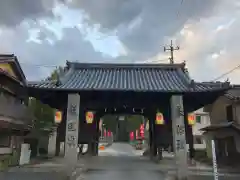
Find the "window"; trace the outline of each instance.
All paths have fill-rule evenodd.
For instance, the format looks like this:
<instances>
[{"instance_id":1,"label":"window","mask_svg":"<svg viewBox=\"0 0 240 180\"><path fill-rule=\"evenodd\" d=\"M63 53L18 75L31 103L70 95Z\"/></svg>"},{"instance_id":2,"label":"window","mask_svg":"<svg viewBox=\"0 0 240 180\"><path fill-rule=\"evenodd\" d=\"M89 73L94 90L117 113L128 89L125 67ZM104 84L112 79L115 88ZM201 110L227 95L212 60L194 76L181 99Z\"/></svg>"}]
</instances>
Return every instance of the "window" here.
<instances>
[{"instance_id":1,"label":"window","mask_svg":"<svg viewBox=\"0 0 240 180\"><path fill-rule=\"evenodd\" d=\"M5 134L0 134L0 148L3 147L10 147L11 143L11 137L9 135Z\"/></svg>"},{"instance_id":2,"label":"window","mask_svg":"<svg viewBox=\"0 0 240 180\"><path fill-rule=\"evenodd\" d=\"M226 108L226 118L228 122L234 121L233 120L233 109L232 105L228 105Z\"/></svg>"},{"instance_id":3,"label":"window","mask_svg":"<svg viewBox=\"0 0 240 180\"><path fill-rule=\"evenodd\" d=\"M201 123L201 115L196 115L196 123Z\"/></svg>"}]
</instances>

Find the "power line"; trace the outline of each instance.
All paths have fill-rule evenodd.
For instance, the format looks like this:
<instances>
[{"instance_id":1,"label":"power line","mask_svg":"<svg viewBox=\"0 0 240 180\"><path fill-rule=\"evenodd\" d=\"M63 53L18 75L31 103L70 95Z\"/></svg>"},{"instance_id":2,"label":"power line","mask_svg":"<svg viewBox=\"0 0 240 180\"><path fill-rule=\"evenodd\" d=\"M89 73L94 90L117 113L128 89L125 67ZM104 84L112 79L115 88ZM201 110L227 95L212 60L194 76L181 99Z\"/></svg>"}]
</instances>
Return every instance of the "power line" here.
<instances>
[{"instance_id":1,"label":"power line","mask_svg":"<svg viewBox=\"0 0 240 180\"><path fill-rule=\"evenodd\" d=\"M171 55L170 53L170 59L169 57L170 63L170 64L174 64L174 54L173 54L175 50L179 50L180 49L179 46L175 47L173 47L173 44L171 39L171 45L170 43L169 48L166 48L164 45L164 52L169 51L170 51Z\"/></svg>"},{"instance_id":2,"label":"power line","mask_svg":"<svg viewBox=\"0 0 240 180\"><path fill-rule=\"evenodd\" d=\"M226 72L214 79L211 81L216 81L222 78L227 75L228 75L234 71L240 68L240 64L236 66L232 69Z\"/></svg>"},{"instance_id":3,"label":"power line","mask_svg":"<svg viewBox=\"0 0 240 180\"><path fill-rule=\"evenodd\" d=\"M180 11L181 7L183 4L184 0L181 0L179 10L177 12L177 18L180 17Z\"/></svg>"},{"instance_id":4,"label":"power line","mask_svg":"<svg viewBox=\"0 0 240 180\"><path fill-rule=\"evenodd\" d=\"M162 59L160 60L156 59L155 60L151 60L139 61L135 62L138 63L148 63L161 62L167 61L170 59Z\"/></svg>"},{"instance_id":5,"label":"power line","mask_svg":"<svg viewBox=\"0 0 240 180\"><path fill-rule=\"evenodd\" d=\"M31 66L40 67L53 68L57 68L58 66L57 65L53 65L41 64L33 64L24 62L20 62L20 64Z\"/></svg>"}]
</instances>

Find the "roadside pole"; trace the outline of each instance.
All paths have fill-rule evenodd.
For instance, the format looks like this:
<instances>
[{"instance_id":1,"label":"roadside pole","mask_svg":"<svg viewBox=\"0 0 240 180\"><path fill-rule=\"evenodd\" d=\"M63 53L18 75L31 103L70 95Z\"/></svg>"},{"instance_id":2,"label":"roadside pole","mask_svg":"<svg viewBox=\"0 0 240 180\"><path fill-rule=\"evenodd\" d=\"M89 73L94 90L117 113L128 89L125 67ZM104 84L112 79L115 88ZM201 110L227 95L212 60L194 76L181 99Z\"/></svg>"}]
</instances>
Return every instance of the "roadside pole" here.
<instances>
[{"instance_id":1,"label":"roadside pole","mask_svg":"<svg viewBox=\"0 0 240 180\"><path fill-rule=\"evenodd\" d=\"M211 140L212 148L212 156L213 166L214 180L218 180L218 171L217 162L216 155L215 144L214 140Z\"/></svg>"}]
</instances>

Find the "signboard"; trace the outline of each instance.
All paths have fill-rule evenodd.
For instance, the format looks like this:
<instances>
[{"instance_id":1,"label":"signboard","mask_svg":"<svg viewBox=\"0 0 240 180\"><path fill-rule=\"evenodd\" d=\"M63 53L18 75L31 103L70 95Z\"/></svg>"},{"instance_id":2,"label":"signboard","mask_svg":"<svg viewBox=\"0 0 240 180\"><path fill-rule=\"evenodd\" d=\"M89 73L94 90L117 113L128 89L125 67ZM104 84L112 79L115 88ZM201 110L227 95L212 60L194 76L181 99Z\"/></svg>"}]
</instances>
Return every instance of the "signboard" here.
<instances>
[{"instance_id":1,"label":"signboard","mask_svg":"<svg viewBox=\"0 0 240 180\"><path fill-rule=\"evenodd\" d=\"M136 140L138 137L138 130L136 130L135 134L136 132Z\"/></svg>"},{"instance_id":2,"label":"signboard","mask_svg":"<svg viewBox=\"0 0 240 180\"><path fill-rule=\"evenodd\" d=\"M92 123L94 119L94 113L90 111L89 111L87 112L86 113L86 120L87 124L92 124Z\"/></svg>"},{"instance_id":3,"label":"signboard","mask_svg":"<svg viewBox=\"0 0 240 180\"><path fill-rule=\"evenodd\" d=\"M159 112L156 114L156 118L155 123L157 125L161 125L165 124L163 116L163 114Z\"/></svg>"},{"instance_id":4,"label":"signboard","mask_svg":"<svg viewBox=\"0 0 240 180\"><path fill-rule=\"evenodd\" d=\"M55 123L61 123L62 119L62 112L60 111L56 111L55 114Z\"/></svg>"},{"instance_id":5,"label":"signboard","mask_svg":"<svg viewBox=\"0 0 240 180\"><path fill-rule=\"evenodd\" d=\"M146 125L146 130L149 131L149 120L147 120Z\"/></svg>"},{"instance_id":6,"label":"signboard","mask_svg":"<svg viewBox=\"0 0 240 180\"><path fill-rule=\"evenodd\" d=\"M99 130L102 131L103 121L104 120L100 119L99 124Z\"/></svg>"},{"instance_id":7,"label":"signboard","mask_svg":"<svg viewBox=\"0 0 240 180\"><path fill-rule=\"evenodd\" d=\"M194 125L196 123L196 119L195 114L188 114L188 124L190 125Z\"/></svg>"}]
</instances>

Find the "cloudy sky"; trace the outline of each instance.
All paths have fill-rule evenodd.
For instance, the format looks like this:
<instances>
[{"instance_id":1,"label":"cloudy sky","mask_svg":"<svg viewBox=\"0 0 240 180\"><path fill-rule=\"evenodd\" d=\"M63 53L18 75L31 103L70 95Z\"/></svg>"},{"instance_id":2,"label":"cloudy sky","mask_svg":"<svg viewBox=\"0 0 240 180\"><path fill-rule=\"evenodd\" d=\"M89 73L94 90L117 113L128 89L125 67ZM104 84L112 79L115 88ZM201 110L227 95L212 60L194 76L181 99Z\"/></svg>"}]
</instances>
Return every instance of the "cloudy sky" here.
<instances>
[{"instance_id":1,"label":"cloudy sky","mask_svg":"<svg viewBox=\"0 0 240 180\"><path fill-rule=\"evenodd\" d=\"M180 50L175 52L175 62L181 62L186 61L187 66L192 77L199 81L209 81L230 70L239 64L240 54L238 48L239 47L240 35L238 32L240 28L240 0L152 0L148 1L144 0L17 0L0 0L0 53L13 53L17 55L26 75L29 80L39 80L47 76L54 69L56 65L64 65L66 60L84 62L106 62L135 63L139 62L160 63L168 63L169 53L163 52L163 46L168 45L172 39L175 45L180 46ZM237 77L240 75L240 69L219 80L226 80L227 77L234 83L240 83Z\"/></svg>"}]
</instances>

